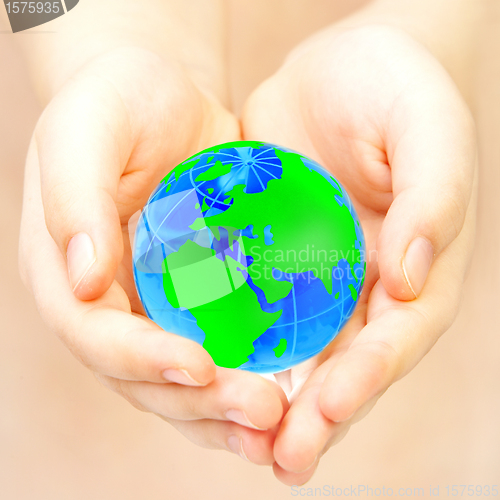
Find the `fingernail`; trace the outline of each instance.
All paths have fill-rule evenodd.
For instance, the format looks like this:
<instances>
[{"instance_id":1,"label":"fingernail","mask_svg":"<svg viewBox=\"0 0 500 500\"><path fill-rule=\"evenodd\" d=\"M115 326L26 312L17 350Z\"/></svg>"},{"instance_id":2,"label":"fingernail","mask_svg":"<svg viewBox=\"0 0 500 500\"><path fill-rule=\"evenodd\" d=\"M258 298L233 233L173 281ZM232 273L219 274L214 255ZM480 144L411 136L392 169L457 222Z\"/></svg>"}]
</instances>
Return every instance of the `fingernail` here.
<instances>
[{"instance_id":1,"label":"fingernail","mask_svg":"<svg viewBox=\"0 0 500 500\"><path fill-rule=\"evenodd\" d=\"M88 233L80 232L73 237L70 241L67 248L67 261L69 278L72 289L74 292L76 290L91 268L96 261L95 249L92 241Z\"/></svg>"},{"instance_id":2,"label":"fingernail","mask_svg":"<svg viewBox=\"0 0 500 500\"><path fill-rule=\"evenodd\" d=\"M249 461L249 460L244 451L243 446L242 439L239 437L235 435L230 435L227 441L228 448L234 453L238 455L242 458L247 461Z\"/></svg>"},{"instance_id":3,"label":"fingernail","mask_svg":"<svg viewBox=\"0 0 500 500\"><path fill-rule=\"evenodd\" d=\"M161 372L165 380L183 385L195 386L199 386L206 385L197 381L193 378L190 375L186 370L182 369L168 369Z\"/></svg>"},{"instance_id":4,"label":"fingernail","mask_svg":"<svg viewBox=\"0 0 500 500\"><path fill-rule=\"evenodd\" d=\"M416 298L420 294L423 288L433 260L434 254L433 248L430 242L425 237L417 237L409 245L403 261L403 271L408 284Z\"/></svg>"},{"instance_id":5,"label":"fingernail","mask_svg":"<svg viewBox=\"0 0 500 500\"><path fill-rule=\"evenodd\" d=\"M258 427L249 420L245 412L241 410L237 409L230 409L225 412L225 417L230 420L241 425L255 429L260 430L264 430L266 429Z\"/></svg>"},{"instance_id":6,"label":"fingernail","mask_svg":"<svg viewBox=\"0 0 500 500\"><path fill-rule=\"evenodd\" d=\"M337 419L332 421L336 423L341 423L345 422L349 420L353 417L357 410L356 408L349 416L348 416L342 419Z\"/></svg>"},{"instance_id":7,"label":"fingernail","mask_svg":"<svg viewBox=\"0 0 500 500\"><path fill-rule=\"evenodd\" d=\"M294 471L292 472L299 473L303 473L307 471L316 466L319 460L319 453L314 459L314 461L308 466L302 470L298 471Z\"/></svg>"}]
</instances>

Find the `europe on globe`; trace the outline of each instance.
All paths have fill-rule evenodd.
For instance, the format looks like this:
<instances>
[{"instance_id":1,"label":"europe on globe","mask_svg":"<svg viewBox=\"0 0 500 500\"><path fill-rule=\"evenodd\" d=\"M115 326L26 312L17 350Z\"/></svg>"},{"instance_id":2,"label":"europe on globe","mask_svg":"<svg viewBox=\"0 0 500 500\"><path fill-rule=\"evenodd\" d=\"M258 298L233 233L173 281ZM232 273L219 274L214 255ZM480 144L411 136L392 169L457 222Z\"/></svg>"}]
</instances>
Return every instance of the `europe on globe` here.
<instances>
[{"instance_id":1,"label":"europe on globe","mask_svg":"<svg viewBox=\"0 0 500 500\"><path fill-rule=\"evenodd\" d=\"M133 246L134 277L139 296L148 316L165 330L189 338L203 345L218 366L243 369L260 373L272 373L285 370L321 352L338 333L352 314L362 289L366 270L364 237L358 217L345 190L331 174L316 162L290 149L262 142L241 141L218 145L200 152L180 164L166 176L151 195L139 218Z\"/></svg>"}]
</instances>

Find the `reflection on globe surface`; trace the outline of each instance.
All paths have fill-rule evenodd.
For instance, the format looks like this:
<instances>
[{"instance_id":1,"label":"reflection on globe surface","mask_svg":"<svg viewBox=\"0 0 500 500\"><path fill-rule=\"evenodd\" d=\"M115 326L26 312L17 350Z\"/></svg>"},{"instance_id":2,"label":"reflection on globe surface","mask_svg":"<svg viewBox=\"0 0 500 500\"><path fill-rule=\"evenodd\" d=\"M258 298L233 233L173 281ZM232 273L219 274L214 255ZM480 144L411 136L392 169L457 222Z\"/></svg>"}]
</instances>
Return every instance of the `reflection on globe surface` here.
<instances>
[{"instance_id":1,"label":"reflection on globe surface","mask_svg":"<svg viewBox=\"0 0 500 500\"><path fill-rule=\"evenodd\" d=\"M319 164L289 149L261 142L241 141L221 145L202 151L179 165L159 184L142 211L136 231L133 252L135 281L140 298L149 317L165 330L184 336L202 344L219 366L244 369L260 373L282 371L319 353L337 334L353 312L363 285L366 267L364 237L357 215L344 188Z\"/></svg>"}]
</instances>

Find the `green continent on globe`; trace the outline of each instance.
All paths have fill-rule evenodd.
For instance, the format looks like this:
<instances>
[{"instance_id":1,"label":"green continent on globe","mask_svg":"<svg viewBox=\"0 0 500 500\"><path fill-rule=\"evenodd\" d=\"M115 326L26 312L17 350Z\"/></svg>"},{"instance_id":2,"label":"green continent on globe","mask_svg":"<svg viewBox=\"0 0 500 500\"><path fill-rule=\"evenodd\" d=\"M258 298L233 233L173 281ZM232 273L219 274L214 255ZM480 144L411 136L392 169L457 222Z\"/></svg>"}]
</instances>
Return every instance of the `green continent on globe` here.
<instances>
[{"instance_id":1,"label":"green continent on globe","mask_svg":"<svg viewBox=\"0 0 500 500\"><path fill-rule=\"evenodd\" d=\"M198 181L204 181L213 180L226 174L230 172L232 164L223 165L219 159L214 165L207 170L198 175L195 180Z\"/></svg>"},{"instance_id":2,"label":"green continent on globe","mask_svg":"<svg viewBox=\"0 0 500 500\"><path fill-rule=\"evenodd\" d=\"M163 283L167 299L174 308L183 307L188 308L206 335L203 346L211 355L217 365L236 369L248 360L248 356L254 352L253 342L278 320L282 312L269 313L262 311L256 296L238 269L241 265L229 256L223 261L217 257L212 249L202 247L189 239L178 251L167 256L164 262Z\"/></svg>"},{"instance_id":3,"label":"green continent on globe","mask_svg":"<svg viewBox=\"0 0 500 500\"><path fill-rule=\"evenodd\" d=\"M168 174L162 179L163 183L167 184L171 177L175 177L176 182L182 174L195 166L199 163L199 156L204 153L209 152L217 153L222 149L226 149L234 147L239 147L242 145L242 141L235 141L208 148L193 155L177 166ZM246 147L258 149L264 145L264 142L252 141L244 141ZM206 163L210 162L213 157L209 157Z\"/></svg>"},{"instance_id":4,"label":"green continent on globe","mask_svg":"<svg viewBox=\"0 0 500 500\"><path fill-rule=\"evenodd\" d=\"M332 273L341 258L345 258L353 270L355 264L360 263L360 251L355 248L356 232L353 219L347 206L336 203L335 194L342 194L320 174L306 167L299 155L275 149L276 154L282 163L282 175L280 179L269 180L266 190L256 193L245 193L243 184L236 185L227 195L233 202L227 210L216 215L197 219L190 227L194 230L199 230L206 226L217 235L219 227L234 227L243 229L252 224L256 240L244 236L246 253L254 259L247 270L254 284L263 291L270 304L288 295L293 285L287 281L276 281L268 269L273 268L284 273L301 273L312 271L323 283L328 293L333 293ZM270 247L264 244L264 230L269 224L272 230L274 242Z\"/></svg>"}]
</instances>

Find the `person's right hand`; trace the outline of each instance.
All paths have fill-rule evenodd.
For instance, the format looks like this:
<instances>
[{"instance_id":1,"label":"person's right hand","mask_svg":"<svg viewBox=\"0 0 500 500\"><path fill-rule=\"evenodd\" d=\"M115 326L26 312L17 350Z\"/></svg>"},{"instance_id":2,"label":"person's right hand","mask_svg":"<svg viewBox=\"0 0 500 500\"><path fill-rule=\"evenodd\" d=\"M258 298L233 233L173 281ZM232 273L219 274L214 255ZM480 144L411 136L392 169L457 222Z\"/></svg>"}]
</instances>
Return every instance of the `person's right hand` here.
<instances>
[{"instance_id":1,"label":"person's right hand","mask_svg":"<svg viewBox=\"0 0 500 500\"><path fill-rule=\"evenodd\" d=\"M197 343L164 331L145 317L134 286L127 224L131 215L140 210L159 181L177 164L198 151L212 145L239 139L238 121L212 97L198 88L180 66L141 49L121 48L102 55L89 63L66 83L46 108L37 125L28 154L20 245L20 269L24 282L33 293L42 318L79 360L93 371L99 380L140 409L153 412L166 419L190 439L201 446L231 450L258 464L272 464L274 435L288 403L279 386L255 374L216 367L208 353Z\"/></svg>"}]
</instances>

